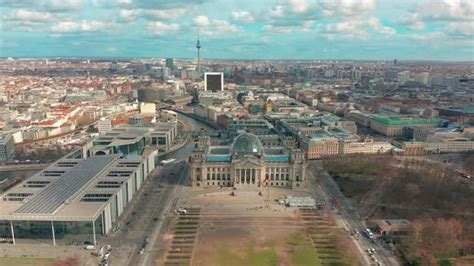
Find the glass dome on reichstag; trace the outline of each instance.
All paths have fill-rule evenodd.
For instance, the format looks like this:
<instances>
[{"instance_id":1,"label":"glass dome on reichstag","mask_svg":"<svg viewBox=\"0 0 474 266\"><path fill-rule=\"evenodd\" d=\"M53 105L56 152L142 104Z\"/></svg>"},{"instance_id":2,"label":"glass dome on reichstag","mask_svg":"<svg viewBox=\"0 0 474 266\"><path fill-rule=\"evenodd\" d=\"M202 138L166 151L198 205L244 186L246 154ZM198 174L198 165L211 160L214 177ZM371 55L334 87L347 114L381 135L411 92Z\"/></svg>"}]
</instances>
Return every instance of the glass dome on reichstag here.
<instances>
[{"instance_id":1,"label":"glass dome on reichstag","mask_svg":"<svg viewBox=\"0 0 474 266\"><path fill-rule=\"evenodd\" d=\"M238 136L235 139L232 145L232 153L238 156L251 155L261 155L263 151L263 149L260 141L257 136L247 133L243 133Z\"/></svg>"}]
</instances>

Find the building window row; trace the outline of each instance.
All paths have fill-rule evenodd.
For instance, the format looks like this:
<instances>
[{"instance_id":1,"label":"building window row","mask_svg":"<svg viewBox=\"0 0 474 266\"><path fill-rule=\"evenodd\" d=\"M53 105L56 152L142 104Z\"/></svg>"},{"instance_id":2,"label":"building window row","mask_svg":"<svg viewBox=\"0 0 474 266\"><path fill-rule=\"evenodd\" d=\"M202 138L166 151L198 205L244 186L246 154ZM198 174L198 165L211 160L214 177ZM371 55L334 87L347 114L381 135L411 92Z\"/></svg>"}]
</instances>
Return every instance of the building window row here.
<instances>
[{"instance_id":1,"label":"building window row","mask_svg":"<svg viewBox=\"0 0 474 266\"><path fill-rule=\"evenodd\" d=\"M230 172L230 168L224 168L208 167L207 170L209 172Z\"/></svg>"},{"instance_id":2,"label":"building window row","mask_svg":"<svg viewBox=\"0 0 474 266\"><path fill-rule=\"evenodd\" d=\"M289 173L290 171L290 169L288 168L279 168L267 167L266 170L267 173L278 173L282 172L280 173L286 173L284 172Z\"/></svg>"},{"instance_id":3,"label":"building window row","mask_svg":"<svg viewBox=\"0 0 474 266\"><path fill-rule=\"evenodd\" d=\"M229 173L226 174L222 173L207 173L207 180L231 180L231 174Z\"/></svg>"}]
</instances>

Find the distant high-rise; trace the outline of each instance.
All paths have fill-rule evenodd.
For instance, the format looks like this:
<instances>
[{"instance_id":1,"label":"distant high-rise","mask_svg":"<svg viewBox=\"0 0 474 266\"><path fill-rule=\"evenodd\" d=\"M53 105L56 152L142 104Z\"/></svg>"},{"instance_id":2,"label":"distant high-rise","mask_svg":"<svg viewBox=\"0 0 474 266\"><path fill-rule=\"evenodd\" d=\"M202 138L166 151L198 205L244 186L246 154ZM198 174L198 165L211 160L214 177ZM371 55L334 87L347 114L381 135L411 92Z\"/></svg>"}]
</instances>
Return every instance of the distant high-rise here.
<instances>
[{"instance_id":1,"label":"distant high-rise","mask_svg":"<svg viewBox=\"0 0 474 266\"><path fill-rule=\"evenodd\" d=\"M444 82L448 89L449 90L457 90L459 86L459 76L447 76L446 78L445 76Z\"/></svg>"},{"instance_id":2,"label":"distant high-rise","mask_svg":"<svg viewBox=\"0 0 474 266\"><path fill-rule=\"evenodd\" d=\"M110 119L105 119L107 118L103 117L98 121L98 132L100 133L104 133L112 130L112 123Z\"/></svg>"},{"instance_id":3,"label":"distant high-rise","mask_svg":"<svg viewBox=\"0 0 474 266\"><path fill-rule=\"evenodd\" d=\"M397 65L397 59L394 59L394 63L393 61L394 65Z\"/></svg>"},{"instance_id":4,"label":"distant high-rise","mask_svg":"<svg viewBox=\"0 0 474 266\"><path fill-rule=\"evenodd\" d=\"M13 158L15 146L14 145L14 140L12 135L8 133L9 134L4 134L0 135L0 162L8 162L12 160Z\"/></svg>"},{"instance_id":5,"label":"distant high-rise","mask_svg":"<svg viewBox=\"0 0 474 266\"><path fill-rule=\"evenodd\" d=\"M166 58L166 67L170 69L170 70L174 70L174 65L173 58Z\"/></svg>"},{"instance_id":6,"label":"distant high-rise","mask_svg":"<svg viewBox=\"0 0 474 266\"><path fill-rule=\"evenodd\" d=\"M166 67L163 67L162 70L163 79L166 79L170 77L171 76L171 72L170 68Z\"/></svg>"},{"instance_id":7,"label":"distant high-rise","mask_svg":"<svg viewBox=\"0 0 474 266\"><path fill-rule=\"evenodd\" d=\"M205 91L209 91L208 90L213 92L222 91L224 90L224 76L222 72L206 72L204 75L204 81Z\"/></svg>"},{"instance_id":8,"label":"distant high-rise","mask_svg":"<svg viewBox=\"0 0 474 266\"><path fill-rule=\"evenodd\" d=\"M197 50L198 61L197 70L199 76L200 78L200 50L201 46L199 38L199 30L198 28L198 33L196 46Z\"/></svg>"}]
</instances>

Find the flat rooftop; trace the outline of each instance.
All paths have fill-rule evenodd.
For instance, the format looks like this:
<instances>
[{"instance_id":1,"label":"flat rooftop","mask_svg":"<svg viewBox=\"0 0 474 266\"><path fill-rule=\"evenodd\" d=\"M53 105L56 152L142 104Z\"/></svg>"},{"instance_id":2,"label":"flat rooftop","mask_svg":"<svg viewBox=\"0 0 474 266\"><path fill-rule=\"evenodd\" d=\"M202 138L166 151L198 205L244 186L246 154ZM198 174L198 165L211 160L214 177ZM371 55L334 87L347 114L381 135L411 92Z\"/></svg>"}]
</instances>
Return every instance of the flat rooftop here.
<instances>
[{"instance_id":1,"label":"flat rooftop","mask_svg":"<svg viewBox=\"0 0 474 266\"><path fill-rule=\"evenodd\" d=\"M310 139L319 140L332 138L334 137L329 134L329 133L322 131L322 132L310 134L308 136Z\"/></svg>"},{"instance_id":2,"label":"flat rooftop","mask_svg":"<svg viewBox=\"0 0 474 266\"><path fill-rule=\"evenodd\" d=\"M143 160L140 156L125 158L121 158L116 155L94 156L86 159L74 158L63 158L4 192L1 196L0 203L0 220L70 221L92 221L98 217L107 204L133 176L138 170ZM145 148L144 156L148 156L151 151Z\"/></svg>"},{"instance_id":3,"label":"flat rooftop","mask_svg":"<svg viewBox=\"0 0 474 266\"><path fill-rule=\"evenodd\" d=\"M87 184L110 164L114 161L115 158L111 156L96 156L81 161L57 180L29 200L21 207L14 212L16 214L48 214L52 215L64 204L76 195Z\"/></svg>"},{"instance_id":4,"label":"flat rooftop","mask_svg":"<svg viewBox=\"0 0 474 266\"><path fill-rule=\"evenodd\" d=\"M370 120L378 122L387 125L400 126L400 125L404 126L417 125L423 125L427 124L432 125L440 125L440 124L442 120L438 118L424 118L408 117L388 116L374 115L372 116L371 116Z\"/></svg>"}]
</instances>

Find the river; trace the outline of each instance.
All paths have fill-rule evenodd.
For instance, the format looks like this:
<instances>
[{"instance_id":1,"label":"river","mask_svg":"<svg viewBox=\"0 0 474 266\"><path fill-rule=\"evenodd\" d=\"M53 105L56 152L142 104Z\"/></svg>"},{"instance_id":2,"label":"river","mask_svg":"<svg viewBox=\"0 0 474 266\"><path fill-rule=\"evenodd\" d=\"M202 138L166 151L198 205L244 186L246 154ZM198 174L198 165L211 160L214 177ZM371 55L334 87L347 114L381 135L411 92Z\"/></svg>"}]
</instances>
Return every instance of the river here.
<instances>
[{"instance_id":1,"label":"river","mask_svg":"<svg viewBox=\"0 0 474 266\"><path fill-rule=\"evenodd\" d=\"M158 157L158 160L163 160L173 158L180 160L183 159L187 159L191 154L194 148L194 142L192 141L182 148L168 154L161 156ZM193 131L195 130L199 130L204 129L207 131L213 131L214 129L192 118L185 116L181 114L178 114L178 119L191 125Z\"/></svg>"},{"instance_id":2,"label":"river","mask_svg":"<svg viewBox=\"0 0 474 266\"><path fill-rule=\"evenodd\" d=\"M168 154L159 157L158 160L162 160L171 158L182 159L187 159L191 153L194 147L193 141L192 141L182 148L178 150ZM41 170L14 170L10 171L0 172L0 181L6 178L15 178L25 175L23 176L29 177ZM208 131L212 131L213 129L206 125L192 118L185 116L181 114L178 114L178 119L191 125L193 130L199 130L203 128Z\"/></svg>"}]
</instances>

